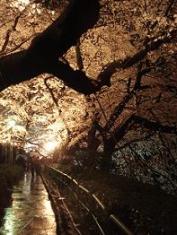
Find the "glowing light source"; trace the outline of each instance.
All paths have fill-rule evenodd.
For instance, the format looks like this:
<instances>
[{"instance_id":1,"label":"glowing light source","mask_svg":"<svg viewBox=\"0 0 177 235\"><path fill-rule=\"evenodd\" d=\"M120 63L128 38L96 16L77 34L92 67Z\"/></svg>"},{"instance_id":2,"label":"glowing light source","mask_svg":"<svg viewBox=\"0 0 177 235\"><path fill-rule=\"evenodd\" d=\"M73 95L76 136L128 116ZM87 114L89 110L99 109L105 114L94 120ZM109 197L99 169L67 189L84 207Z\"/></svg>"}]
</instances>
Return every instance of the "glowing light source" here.
<instances>
[{"instance_id":1,"label":"glowing light source","mask_svg":"<svg viewBox=\"0 0 177 235\"><path fill-rule=\"evenodd\" d=\"M48 153L52 153L55 149L56 148L58 143L56 142L58 141L50 141L46 143L44 147L45 151Z\"/></svg>"}]
</instances>

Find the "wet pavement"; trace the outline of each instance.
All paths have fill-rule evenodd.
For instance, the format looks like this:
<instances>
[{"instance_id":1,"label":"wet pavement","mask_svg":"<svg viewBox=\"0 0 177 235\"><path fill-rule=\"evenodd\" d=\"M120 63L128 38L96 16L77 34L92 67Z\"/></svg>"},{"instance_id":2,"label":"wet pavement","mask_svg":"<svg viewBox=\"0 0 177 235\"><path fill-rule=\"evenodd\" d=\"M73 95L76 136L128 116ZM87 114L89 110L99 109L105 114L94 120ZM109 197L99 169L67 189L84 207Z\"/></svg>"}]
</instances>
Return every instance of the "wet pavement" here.
<instances>
[{"instance_id":1,"label":"wet pavement","mask_svg":"<svg viewBox=\"0 0 177 235\"><path fill-rule=\"evenodd\" d=\"M10 207L5 209L5 215L3 219L3 223L0 229L0 234L3 235L56 235L56 223L54 213L51 207L51 204L48 198L48 195L40 177L36 175L32 176L30 172L24 174L23 180L21 180L17 186L14 186L12 196L12 202Z\"/></svg>"}]
</instances>

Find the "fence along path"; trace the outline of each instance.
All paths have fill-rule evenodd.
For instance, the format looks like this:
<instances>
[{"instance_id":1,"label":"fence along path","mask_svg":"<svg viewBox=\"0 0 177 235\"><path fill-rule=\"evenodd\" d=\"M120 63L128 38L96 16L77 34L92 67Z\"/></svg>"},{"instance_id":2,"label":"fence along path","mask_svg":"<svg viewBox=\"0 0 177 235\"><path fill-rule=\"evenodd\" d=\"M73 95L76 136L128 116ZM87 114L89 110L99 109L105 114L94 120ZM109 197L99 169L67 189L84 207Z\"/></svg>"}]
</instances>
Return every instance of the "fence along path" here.
<instances>
[{"instance_id":1,"label":"fence along path","mask_svg":"<svg viewBox=\"0 0 177 235\"><path fill-rule=\"evenodd\" d=\"M97 226L99 230L102 235L105 235L104 229L102 227L97 218L96 213L92 212L94 211L90 209L80 200L79 193L79 192L82 193L86 194L97 206L97 207L101 209L101 211L107 220L110 220L118 229L120 231L124 234L127 235L133 235L133 234L127 226L122 222L121 222L119 218L113 214L109 214L107 211L105 206L95 194L90 192L87 188L83 186L75 179L74 178L58 169L52 168L54 167L45 166L45 169L50 172L54 172L60 177L59 180L67 186L73 194L77 200L80 205L91 215ZM70 184L73 184L76 188L77 189L73 191L73 188L71 188Z\"/></svg>"}]
</instances>

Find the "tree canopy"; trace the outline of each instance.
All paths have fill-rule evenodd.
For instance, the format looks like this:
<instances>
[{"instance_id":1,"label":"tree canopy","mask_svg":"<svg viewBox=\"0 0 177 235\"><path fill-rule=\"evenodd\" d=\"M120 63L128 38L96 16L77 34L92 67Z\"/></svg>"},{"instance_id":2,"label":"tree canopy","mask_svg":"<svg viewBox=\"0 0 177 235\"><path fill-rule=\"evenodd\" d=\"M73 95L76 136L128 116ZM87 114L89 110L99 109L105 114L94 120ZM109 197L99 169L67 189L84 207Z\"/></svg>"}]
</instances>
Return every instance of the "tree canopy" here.
<instances>
[{"instance_id":1,"label":"tree canopy","mask_svg":"<svg viewBox=\"0 0 177 235\"><path fill-rule=\"evenodd\" d=\"M99 151L104 152L104 158L107 166L116 159L121 159L123 173L131 174L133 165L138 171L145 173L153 164L154 160L145 163L144 160L156 156L162 170L160 174L167 170L170 178L174 173L176 144L176 115L177 111L176 100L176 61L177 10L176 1L157 1L147 0L143 1L85 0L59 1L57 5L47 8L45 4L39 1L14 1L10 4L4 0L0 4L0 13L2 17L1 32L0 71L1 107L1 140L8 139L9 132L7 126L9 116L17 121L18 127L23 126L27 132L19 132L16 136L19 142L23 139L23 144L40 146L51 133L51 138L62 142L64 146L70 150L90 148L96 155ZM164 165L164 159L166 155L171 163ZM8 19L3 13L8 12ZM158 172L156 166L152 171ZM153 142L157 143L151 149ZM130 170L125 170L127 165ZM165 169L168 164L169 170Z\"/></svg>"}]
</instances>

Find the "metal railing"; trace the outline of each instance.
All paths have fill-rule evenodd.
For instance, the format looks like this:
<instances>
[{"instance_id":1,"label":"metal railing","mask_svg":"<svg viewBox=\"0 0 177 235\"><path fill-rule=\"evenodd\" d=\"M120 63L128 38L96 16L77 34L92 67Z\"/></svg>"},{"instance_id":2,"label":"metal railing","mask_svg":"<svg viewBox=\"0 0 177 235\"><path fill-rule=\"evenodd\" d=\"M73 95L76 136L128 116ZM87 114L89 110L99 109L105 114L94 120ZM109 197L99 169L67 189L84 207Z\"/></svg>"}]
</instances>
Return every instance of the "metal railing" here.
<instances>
[{"instance_id":1,"label":"metal railing","mask_svg":"<svg viewBox=\"0 0 177 235\"><path fill-rule=\"evenodd\" d=\"M103 235L105 234L104 230L98 220L96 215L97 213L89 208L84 202L80 200L80 194L84 194L92 200L100 210L100 211L108 221L110 221L117 227L119 231L123 232L123 234L129 235L133 235L133 234L127 226L122 222L120 220L116 215L108 213L105 206L95 194L90 192L89 190L82 185L75 179L69 175L65 173L60 170L53 168L54 167L45 166L45 169L55 173L60 177L59 181L65 184L72 193L77 200L80 205L91 215L97 226L101 234ZM71 185L75 187L76 187L77 190L74 190L72 186L71 188Z\"/></svg>"}]
</instances>

